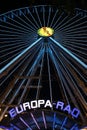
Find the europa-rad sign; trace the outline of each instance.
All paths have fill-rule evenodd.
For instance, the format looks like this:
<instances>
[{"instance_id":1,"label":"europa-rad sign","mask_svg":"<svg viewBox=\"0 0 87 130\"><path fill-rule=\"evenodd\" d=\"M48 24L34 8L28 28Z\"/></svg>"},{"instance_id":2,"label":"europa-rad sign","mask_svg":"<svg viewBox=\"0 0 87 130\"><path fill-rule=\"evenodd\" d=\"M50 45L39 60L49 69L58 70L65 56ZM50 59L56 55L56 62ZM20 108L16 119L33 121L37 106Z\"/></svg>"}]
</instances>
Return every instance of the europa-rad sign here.
<instances>
[{"instance_id":1,"label":"europa-rad sign","mask_svg":"<svg viewBox=\"0 0 87 130\"><path fill-rule=\"evenodd\" d=\"M80 114L80 110L76 108L73 108L69 105L71 104L65 105L64 102L60 101L55 102L57 103L51 103L51 101L50 100L46 100L42 99L43 100L35 100L28 102L24 102L26 103L20 104L20 105L15 107L10 110L9 109L9 114L11 118L13 118L19 114L21 114L21 113L26 111L29 110L41 108L51 108L49 109L54 108L57 110L60 110L64 112L66 112L72 116L72 117L77 118L78 118L78 117Z\"/></svg>"}]
</instances>

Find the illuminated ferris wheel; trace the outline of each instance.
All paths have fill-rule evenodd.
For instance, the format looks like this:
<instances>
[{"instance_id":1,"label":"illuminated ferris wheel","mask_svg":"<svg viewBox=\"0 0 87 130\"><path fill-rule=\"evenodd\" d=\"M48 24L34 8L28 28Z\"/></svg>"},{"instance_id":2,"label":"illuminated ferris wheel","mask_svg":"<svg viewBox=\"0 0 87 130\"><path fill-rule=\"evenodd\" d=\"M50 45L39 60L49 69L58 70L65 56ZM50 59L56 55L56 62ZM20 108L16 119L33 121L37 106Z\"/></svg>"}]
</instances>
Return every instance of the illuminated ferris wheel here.
<instances>
[{"instance_id":1,"label":"illuminated ferris wheel","mask_svg":"<svg viewBox=\"0 0 87 130\"><path fill-rule=\"evenodd\" d=\"M0 119L3 124L9 127L13 128L13 130L46 130L44 129L51 130L77 130L83 126L87 125L86 123L87 117L87 56L87 11L79 10L81 9L76 9L71 13L53 6L48 6L43 6L26 7L14 10L0 15L0 76L1 80L0 87ZM57 111L52 108L51 110L47 109L35 110L30 112L23 113L19 115L14 119L10 119L8 113L11 108L16 106L27 101L36 100L41 100L39 99L49 100L53 103L59 101L63 102L65 105L70 104L72 108L74 107L78 108L81 112L77 120L72 117L66 113L62 112L61 110Z\"/></svg>"}]
</instances>

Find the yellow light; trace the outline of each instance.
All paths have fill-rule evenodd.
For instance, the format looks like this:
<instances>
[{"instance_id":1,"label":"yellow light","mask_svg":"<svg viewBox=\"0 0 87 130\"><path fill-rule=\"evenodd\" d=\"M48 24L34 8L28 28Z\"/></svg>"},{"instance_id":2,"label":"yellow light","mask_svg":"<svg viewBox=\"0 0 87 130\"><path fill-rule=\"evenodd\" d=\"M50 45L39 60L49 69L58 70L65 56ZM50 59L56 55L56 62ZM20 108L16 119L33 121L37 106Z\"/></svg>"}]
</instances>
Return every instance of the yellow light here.
<instances>
[{"instance_id":1,"label":"yellow light","mask_svg":"<svg viewBox=\"0 0 87 130\"><path fill-rule=\"evenodd\" d=\"M54 30L52 28L48 27L43 27L39 29L38 28L37 34L38 32L38 35L45 37L49 37L53 35L54 34Z\"/></svg>"}]
</instances>

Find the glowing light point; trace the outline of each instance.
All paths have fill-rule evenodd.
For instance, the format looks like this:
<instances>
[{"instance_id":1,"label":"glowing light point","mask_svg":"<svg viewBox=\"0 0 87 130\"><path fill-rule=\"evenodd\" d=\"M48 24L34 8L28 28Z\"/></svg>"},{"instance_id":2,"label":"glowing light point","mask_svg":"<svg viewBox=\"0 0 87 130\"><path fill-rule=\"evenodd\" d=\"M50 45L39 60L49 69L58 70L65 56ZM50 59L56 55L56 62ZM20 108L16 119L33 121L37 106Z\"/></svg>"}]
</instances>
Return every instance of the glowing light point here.
<instances>
[{"instance_id":1,"label":"glowing light point","mask_svg":"<svg viewBox=\"0 0 87 130\"><path fill-rule=\"evenodd\" d=\"M8 115L6 114L3 116L8 117Z\"/></svg>"},{"instance_id":2,"label":"glowing light point","mask_svg":"<svg viewBox=\"0 0 87 130\"><path fill-rule=\"evenodd\" d=\"M38 35L45 37L49 37L53 35L54 33L54 29L53 29L49 27L43 27L39 29L38 28L37 34L38 32Z\"/></svg>"}]
</instances>

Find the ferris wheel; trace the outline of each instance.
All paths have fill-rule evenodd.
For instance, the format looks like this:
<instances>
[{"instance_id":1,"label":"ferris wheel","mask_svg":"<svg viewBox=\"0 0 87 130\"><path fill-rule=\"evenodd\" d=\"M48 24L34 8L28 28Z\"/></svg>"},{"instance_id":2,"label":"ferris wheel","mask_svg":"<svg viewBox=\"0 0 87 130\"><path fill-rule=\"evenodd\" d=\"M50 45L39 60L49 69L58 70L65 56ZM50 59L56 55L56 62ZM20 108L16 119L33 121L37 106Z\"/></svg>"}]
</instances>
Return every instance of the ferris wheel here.
<instances>
[{"instance_id":1,"label":"ferris wheel","mask_svg":"<svg viewBox=\"0 0 87 130\"><path fill-rule=\"evenodd\" d=\"M76 9L71 13L53 6L41 5L42 6L26 7L22 8L13 10L0 15L0 76L1 80L0 87L1 85L0 92L0 119L3 125L7 119L7 126L8 126L14 129L25 130L23 129L30 130L39 129L43 130L46 129L59 130L57 129L65 130L69 129L72 130L76 130L80 128L86 124L87 114L87 86L86 88L87 82L87 12L79 9ZM9 115L7 118L4 116L8 115L8 112L11 108L20 104L27 101L36 100L41 100L39 99L49 100L53 103L59 100L64 102L66 104L71 104L71 106L79 109L81 113L80 114L79 119L75 120L71 116L61 112L62 111L56 112L53 108L50 110L45 110L41 109L41 110L32 111L29 113L27 112L19 116L15 119L9 119Z\"/></svg>"}]
</instances>

